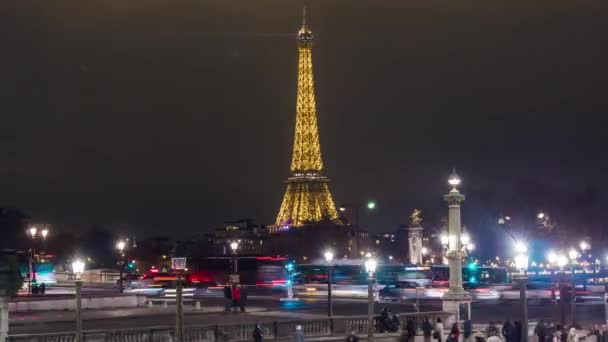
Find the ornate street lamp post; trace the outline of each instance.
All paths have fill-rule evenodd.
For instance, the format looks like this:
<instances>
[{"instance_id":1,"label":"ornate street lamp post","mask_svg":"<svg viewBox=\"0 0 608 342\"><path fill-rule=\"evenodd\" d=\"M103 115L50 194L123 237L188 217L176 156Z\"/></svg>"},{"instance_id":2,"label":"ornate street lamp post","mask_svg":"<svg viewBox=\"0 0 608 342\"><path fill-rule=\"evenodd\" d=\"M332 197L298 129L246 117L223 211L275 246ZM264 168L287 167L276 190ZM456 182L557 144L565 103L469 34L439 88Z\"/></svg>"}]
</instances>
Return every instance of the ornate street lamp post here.
<instances>
[{"instance_id":1,"label":"ornate street lamp post","mask_svg":"<svg viewBox=\"0 0 608 342\"><path fill-rule=\"evenodd\" d=\"M374 274L376 270L377 264L376 260L369 256L365 263L365 268L368 275L368 341L373 342L374 334L374 295L373 291L374 281Z\"/></svg>"},{"instance_id":2,"label":"ornate street lamp post","mask_svg":"<svg viewBox=\"0 0 608 342\"><path fill-rule=\"evenodd\" d=\"M123 281L124 275L125 257L125 253L126 243L124 240L120 240L116 245L116 249L118 250L119 256L119 291L122 293L124 290Z\"/></svg>"},{"instance_id":3,"label":"ornate street lamp post","mask_svg":"<svg viewBox=\"0 0 608 342\"><path fill-rule=\"evenodd\" d=\"M516 242L515 249L517 254L514 260L517 268L520 272L519 278L520 282L520 299L522 307L522 329L521 334L522 338L522 342L526 342L528 339L528 317L527 294L527 276L526 272L528 267L529 259L527 252L527 246L522 242Z\"/></svg>"},{"instance_id":4,"label":"ornate street lamp post","mask_svg":"<svg viewBox=\"0 0 608 342\"><path fill-rule=\"evenodd\" d=\"M462 260L466 253L462 247L462 231L460 206L466 197L457 189L461 182L460 178L454 171L447 182L453 187L448 194L443 196L449 207L448 218L447 251L447 255L449 266L449 288L443 297L443 310L449 312L456 313L455 322L445 322L449 325L460 320L471 320L471 315L470 308L471 298L468 293L464 290L462 283Z\"/></svg>"},{"instance_id":5,"label":"ornate street lamp post","mask_svg":"<svg viewBox=\"0 0 608 342\"><path fill-rule=\"evenodd\" d=\"M575 324L576 308L576 292L575 269L575 264L576 260L579 256L579 253L575 249L571 249L568 254L570 259L571 273L571 286L572 290L571 301L571 321L573 326Z\"/></svg>"},{"instance_id":6,"label":"ornate street lamp post","mask_svg":"<svg viewBox=\"0 0 608 342\"><path fill-rule=\"evenodd\" d=\"M239 245L240 244L236 241L234 241L230 243L231 254L232 260L232 273L236 275L237 273L238 275L238 266L237 253Z\"/></svg>"},{"instance_id":7,"label":"ornate street lamp post","mask_svg":"<svg viewBox=\"0 0 608 342\"><path fill-rule=\"evenodd\" d=\"M333 322L332 318L333 314L332 305L332 269L333 265L332 263L334 255L331 250L327 250L324 254L325 259L327 263L327 268L328 290L328 315L330 327L330 332L333 332Z\"/></svg>"},{"instance_id":8,"label":"ornate street lamp post","mask_svg":"<svg viewBox=\"0 0 608 342\"><path fill-rule=\"evenodd\" d=\"M327 250L324 254L325 259L327 263L327 267L328 289L328 317L331 318L333 313L332 312L332 263L334 255L332 251L331 250Z\"/></svg>"},{"instance_id":9,"label":"ornate street lamp post","mask_svg":"<svg viewBox=\"0 0 608 342\"><path fill-rule=\"evenodd\" d=\"M80 260L74 260L72 266L73 272L76 278L75 281L75 286L76 308L76 331L75 342L83 342L82 333L82 309L81 294L82 284L81 275L84 271L85 263Z\"/></svg>"},{"instance_id":10,"label":"ornate street lamp post","mask_svg":"<svg viewBox=\"0 0 608 342\"><path fill-rule=\"evenodd\" d=\"M46 227L40 230L35 226L31 226L26 232L28 236L32 239L32 242L29 255L29 271L28 284L28 294L32 294L32 285L37 283L36 274L36 240L39 236L42 240L46 240L49 233L49 231Z\"/></svg>"},{"instance_id":11,"label":"ornate street lamp post","mask_svg":"<svg viewBox=\"0 0 608 342\"><path fill-rule=\"evenodd\" d=\"M182 276L181 278L182 273L186 268L186 257L171 257L172 265L172 269L177 273L176 292L176 342L183 342L184 338L183 301L183 291Z\"/></svg>"}]
</instances>

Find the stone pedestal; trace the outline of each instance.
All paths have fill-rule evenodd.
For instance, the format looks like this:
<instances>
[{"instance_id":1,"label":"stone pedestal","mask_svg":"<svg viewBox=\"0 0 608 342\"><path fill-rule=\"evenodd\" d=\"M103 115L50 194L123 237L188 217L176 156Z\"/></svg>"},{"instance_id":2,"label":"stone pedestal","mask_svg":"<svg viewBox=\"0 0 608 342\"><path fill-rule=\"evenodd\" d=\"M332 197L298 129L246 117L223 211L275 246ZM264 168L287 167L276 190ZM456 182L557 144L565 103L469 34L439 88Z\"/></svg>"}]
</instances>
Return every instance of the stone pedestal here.
<instances>
[{"instance_id":1,"label":"stone pedestal","mask_svg":"<svg viewBox=\"0 0 608 342\"><path fill-rule=\"evenodd\" d=\"M442 307L443 305L443 311L452 313L444 322L444 327L449 330L451 328L452 324L457 322L471 319L471 310L470 312L471 299L467 294L466 297L456 299L443 298Z\"/></svg>"}]
</instances>

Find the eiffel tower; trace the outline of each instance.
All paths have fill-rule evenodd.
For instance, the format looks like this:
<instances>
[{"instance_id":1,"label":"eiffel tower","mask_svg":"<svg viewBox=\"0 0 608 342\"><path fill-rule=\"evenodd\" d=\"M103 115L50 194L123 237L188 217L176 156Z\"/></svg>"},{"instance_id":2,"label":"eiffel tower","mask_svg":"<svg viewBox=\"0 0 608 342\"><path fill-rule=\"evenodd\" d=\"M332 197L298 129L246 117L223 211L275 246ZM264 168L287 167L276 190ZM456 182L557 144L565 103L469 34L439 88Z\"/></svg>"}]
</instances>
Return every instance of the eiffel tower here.
<instances>
[{"instance_id":1,"label":"eiffel tower","mask_svg":"<svg viewBox=\"0 0 608 342\"><path fill-rule=\"evenodd\" d=\"M291 169L291 175L286 182L286 191L276 221L276 225L281 227L298 226L325 220L338 222L338 215L329 188L329 179L322 174L323 164L319 138L313 77L312 56L313 35L306 23L306 8L303 10L303 24L297 35L297 42L299 54L298 75L298 83L295 133Z\"/></svg>"}]
</instances>

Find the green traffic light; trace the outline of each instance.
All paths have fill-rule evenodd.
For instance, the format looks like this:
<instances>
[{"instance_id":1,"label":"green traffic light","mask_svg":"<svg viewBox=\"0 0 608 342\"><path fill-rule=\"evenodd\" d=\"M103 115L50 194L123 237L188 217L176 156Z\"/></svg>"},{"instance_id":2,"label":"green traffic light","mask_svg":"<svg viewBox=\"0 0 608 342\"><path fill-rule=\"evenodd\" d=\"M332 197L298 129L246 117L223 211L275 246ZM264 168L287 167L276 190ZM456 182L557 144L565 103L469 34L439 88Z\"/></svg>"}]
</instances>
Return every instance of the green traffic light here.
<instances>
[{"instance_id":1,"label":"green traffic light","mask_svg":"<svg viewBox=\"0 0 608 342\"><path fill-rule=\"evenodd\" d=\"M367 203L367 207L370 211L371 210L375 209L376 205L376 203L372 201L370 201Z\"/></svg>"}]
</instances>

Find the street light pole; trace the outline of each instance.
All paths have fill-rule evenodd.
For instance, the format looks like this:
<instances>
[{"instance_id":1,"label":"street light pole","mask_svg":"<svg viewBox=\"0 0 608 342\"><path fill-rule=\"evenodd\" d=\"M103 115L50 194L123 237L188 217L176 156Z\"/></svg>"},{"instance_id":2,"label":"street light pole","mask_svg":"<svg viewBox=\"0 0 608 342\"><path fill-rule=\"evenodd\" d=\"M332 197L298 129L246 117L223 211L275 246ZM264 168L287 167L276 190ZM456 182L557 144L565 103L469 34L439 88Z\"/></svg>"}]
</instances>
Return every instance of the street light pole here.
<instances>
[{"instance_id":1,"label":"street light pole","mask_svg":"<svg viewBox=\"0 0 608 342\"><path fill-rule=\"evenodd\" d=\"M375 329L374 320L374 295L373 291L374 281L374 275L377 264L373 258L369 258L365 263L365 268L368 274L368 342L373 342L374 336L374 327Z\"/></svg>"},{"instance_id":2,"label":"street light pole","mask_svg":"<svg viewBox=\"0 0 608 342\"><path fill-rule=\"evenodd\" d=\"M119 252L119 257L120 255L119 262L119 291L122 293L124 290L123 282L124 272L125 261L124 254L124 250L126 246L126 245L125 241L121 240L116 245L116 247Z\"/></svg>"},{"instance_id":3,"label":"street light pole","mask_svg":"<svg viewBox=\"0 0 608 342\"><path fill-rule=\"evenodd\" d=\"M608 323L608 284L604 284L604 299L605 317L605 321L607 325Z\"/></svg>"},{"instance_id":4,"label":"street light pole","mask_svg":"<svg viewBox=\"0 0 608 342\"><path fill-rule=\"evenodd\" d=\"M76 277L75 284L75 293L76 305L75 309L76 313L76 325L75 342L83 342L82 329L82 306L81 297L82 281L80 276L84 271L85 263L79 260L75 260L72 264L73 273L74 273Z\"/></svg>"},{"instance_id":5,"label":"street light pole","mask_svg":"<svg viewBox=\"0 0 608 342\"><path fill-rule=\"evenodd\" d=\"M328 316L330 319L330 326L331 324L331 319L333 315L332 304L332 264L333 256L334 256L332 251L329 250L324 253L324 256L328 266L327 270L328 284L328 309L327 307Z\"/></svg>"},{"instance_id":6,"label":"street light pole","mask_svg":"<svg viewBox=\"0 0 608 342\"><path fill-rule=\"evenodd\" d=\"M230 246L232 253L231 252L233 270L233 274L238 274L238 265L237 254L238 246L239 246L238 242L234 241L235 242L231 242Z\"/></svg>"},{"instance_id":7,"label":"street light pole","mask_svg":"<svg viewBox=\"0 0 608 342\"><path fill-rule=\"evenodd\" d=\"M572 278L572 285L571 283L572 288L572 292L571 313L571 319L573 327L575 325L576 305L576 292L575 271L573 262L571 266Z\"/></svg>"},{"instance_id":8,"label":"street light pole","mask_svg":"<svg viewBox=\"0 0 608 342\"><path fill-rule=\"evenodd\" d=\"M528 316L527 293L527 276L523 276L521 279L520 292L520 298L522 306L522 341L525 342L528 340Z\"/></svg>"},{"instance_id":9,"label":"street light pole","mask_svg":"<svg viewBox=\"0 0 608 342\"><path fill-rule=\"evenodd\" d=\"M332 315L333 317L332 298L332 261L334 256L332 250L327 250L324 254L325 259L328 265L327 271L328 285L328 316L329 320L330 334L333 334L333 322Z\"/></svg>"},{"instance_id":10,"label":"street light pole","mask_svg":"<svg viewBox=\"0 0 608 342\"><path fill-rule=\"evenodd\" d=\"M184 342L184 325L183 306L182 273L186 268L186 257L172 257L172 269L176 271L177 275L176 292L176 327L175 334L177 342Z\"/></svg>"},{"instance_id":11,"label":"street light pole","mask_svg":"<svg viewBox=\"0 0 608 342\"><path fill-rule=\"evenodd\" d=\"M571 249L569 252L571 271L571 281L572 293L571 300L572 298L571 307L571 318L572 324L574 327L575 322L576 308L576 292L575 269L575 263L576 259L579 255L579 254L575 249Z\"/></svg>"},{"instance_id":12,"label":"street light pole","mask_svg":"<svg viewBox=\"0 0 608 342\"><path fill-rule=\"evenodd\" d=\"M516 242L515 249L518 254L515 258L516 267L520 270L520 297L522 313L522 321L521 334L523 342L528 342L528 316L527 293L527 276L526 272L528 265L529 259L527 255L527 247L524 243L520 242Z\"/></svg>"}]
</instances>

